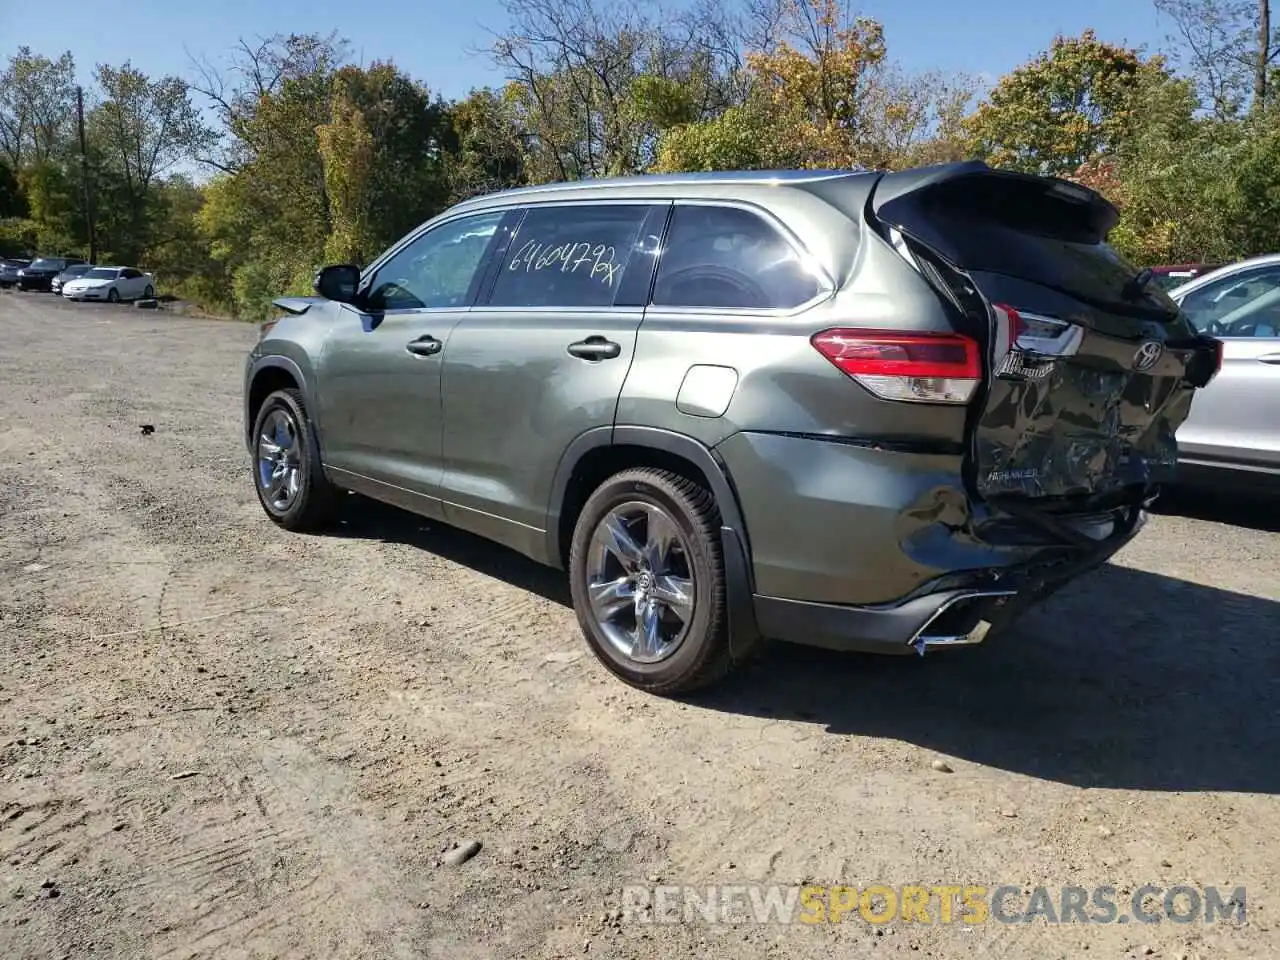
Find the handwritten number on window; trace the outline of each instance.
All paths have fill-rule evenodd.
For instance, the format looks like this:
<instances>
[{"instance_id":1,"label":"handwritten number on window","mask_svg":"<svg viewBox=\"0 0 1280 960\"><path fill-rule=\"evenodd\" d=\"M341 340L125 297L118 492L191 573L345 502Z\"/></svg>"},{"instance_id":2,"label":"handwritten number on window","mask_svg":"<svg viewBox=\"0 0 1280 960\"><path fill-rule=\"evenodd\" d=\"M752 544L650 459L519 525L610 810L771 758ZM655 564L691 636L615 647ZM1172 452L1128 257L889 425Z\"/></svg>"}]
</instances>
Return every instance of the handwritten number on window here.
<instances>
[{"instance_id":1,"label":"handwritten number on window","mask_svg":"<svg viewBox=\"0 0 1280 960\"><path fill-rule=\"evenodd\" d=\"M617 260L616 248L611 245L582 242L567 242L553 246L530 239L520 247L509 265L509 270L530 273L557 268L563 273L584 275L597 280L611 288L617 280L622 266Z\"/></svg>"}]
</instances>

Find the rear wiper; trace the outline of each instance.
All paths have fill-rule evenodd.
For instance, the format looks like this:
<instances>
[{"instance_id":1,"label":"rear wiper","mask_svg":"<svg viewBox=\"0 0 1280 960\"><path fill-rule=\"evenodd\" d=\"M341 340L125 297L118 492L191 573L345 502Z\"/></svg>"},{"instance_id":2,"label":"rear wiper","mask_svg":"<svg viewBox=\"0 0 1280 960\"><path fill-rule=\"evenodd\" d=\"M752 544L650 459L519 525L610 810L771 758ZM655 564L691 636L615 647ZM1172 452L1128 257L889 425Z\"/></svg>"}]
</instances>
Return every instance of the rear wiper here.
<instances>
[{"instance_id":1,"label":"rear wiper","mask_svg":"<svg viewBox=\"0 0 1280 960\"><path fill-rule=\"evenodd\" d=\"M1126 300L1139 300L1155 274L1151 267L1143 269L1136 275L1125 283L1121 293L1122 298Z\"/></svg>"}]
</instances>

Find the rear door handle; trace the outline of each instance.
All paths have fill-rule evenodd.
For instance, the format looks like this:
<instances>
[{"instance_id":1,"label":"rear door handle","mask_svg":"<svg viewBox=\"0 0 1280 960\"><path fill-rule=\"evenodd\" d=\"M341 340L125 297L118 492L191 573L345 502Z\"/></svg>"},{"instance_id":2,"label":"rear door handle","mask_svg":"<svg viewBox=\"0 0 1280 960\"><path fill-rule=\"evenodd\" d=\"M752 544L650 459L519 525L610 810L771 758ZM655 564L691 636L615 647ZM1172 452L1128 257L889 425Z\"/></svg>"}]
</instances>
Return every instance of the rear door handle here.
<instances>
[{"instance_id":1,"label":"rear door handle","mask_svg":"<svg viewBox=\"0 0 1280 960\"><path fill-rule=\"evenodd\" d=\"M439 353L443 347L443 342L430 335L424 335L406 344L406 348L408 352L417 356L428 357Z\"/></svg>"},{"instance_id":2,"label":"rear door handle","mask_svg":"<svg viewBox=\"0 0 1280 960\"><path fill-rule=\"evenodd\" d=\"M597 361L616 358L621 354L621 345L598 335L592 335L581 341L571 343L566 350L570 355L590 361Z\"/></svg>"},{"instance_id":3,"label":"rear door handle","mask_svg":"<svg viewBox=\"0 0 1280 960\"><path fill-rule=\"evenodd\" d=\"M1260 362L1267 364L1280 365L1280 353L1270 353L1255 358Z\"/></svg>"}]
</instances>

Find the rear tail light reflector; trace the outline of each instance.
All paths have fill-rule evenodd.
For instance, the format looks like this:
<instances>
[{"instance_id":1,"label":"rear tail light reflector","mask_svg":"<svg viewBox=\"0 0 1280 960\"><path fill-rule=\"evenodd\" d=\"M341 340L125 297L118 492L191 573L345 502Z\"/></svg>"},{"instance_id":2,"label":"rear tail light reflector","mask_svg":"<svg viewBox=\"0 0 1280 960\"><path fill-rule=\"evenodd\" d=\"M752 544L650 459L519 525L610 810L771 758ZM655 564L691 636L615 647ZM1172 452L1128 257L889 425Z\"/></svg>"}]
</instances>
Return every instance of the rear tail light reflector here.
<instances>
[{"instance_id":1,"label":"rear tail light reflector","mask_svg":"<svg viewBox=\"0 0 1280 960\"><path fill-rule=\"evenodd\" d=\"M931 333L835 328L816 333L811 341L816 349L845 374L882 399L909 402L963 404L971 400L982 380L982 367L979 346L975 340L956 333Z\"/></svg>"}]
</instances>

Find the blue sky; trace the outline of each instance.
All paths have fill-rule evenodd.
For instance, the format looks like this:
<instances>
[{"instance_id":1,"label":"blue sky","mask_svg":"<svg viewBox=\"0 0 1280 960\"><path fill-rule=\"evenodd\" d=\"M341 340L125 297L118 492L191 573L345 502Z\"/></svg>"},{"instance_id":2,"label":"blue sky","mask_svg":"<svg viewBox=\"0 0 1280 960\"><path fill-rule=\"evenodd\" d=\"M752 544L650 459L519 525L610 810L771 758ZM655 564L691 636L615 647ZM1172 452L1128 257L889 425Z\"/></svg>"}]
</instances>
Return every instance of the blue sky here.
<instances>
[{"instance_id":1,"label":"blue sky","mask_svg":"<svg viewBox=\"0 0 1280 960\"><path fill-rule=\"evenodd\" d=\"M502 80L487 59L470 55L468 50L488 44L488 30L501 29L507 19L499 0L373 0L364 4L335 0L136 0L124 4L62 0L50 16L34 0L0 0L0 54L7 56L22 43L50 56L71 48L86 81L95 62L129 60L148 73L192 74L187 51L220 61L239 38L282 32L327 32L334 28L351 40L354 59L389 59L446 97L462 96L472 87ZM1075 34L1092 25L1103 39L1151 47L1162 45L1169 28L1159 20L1150 0L1078 0L1052 4L1042 0L862 0L859 11L884 23L890 56L912 70L936 68L996 77L1046 46L1056 32Z\"/></svg>"}]
</instances>

